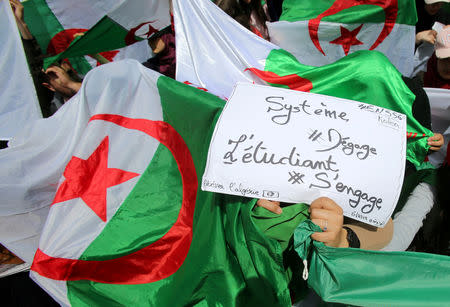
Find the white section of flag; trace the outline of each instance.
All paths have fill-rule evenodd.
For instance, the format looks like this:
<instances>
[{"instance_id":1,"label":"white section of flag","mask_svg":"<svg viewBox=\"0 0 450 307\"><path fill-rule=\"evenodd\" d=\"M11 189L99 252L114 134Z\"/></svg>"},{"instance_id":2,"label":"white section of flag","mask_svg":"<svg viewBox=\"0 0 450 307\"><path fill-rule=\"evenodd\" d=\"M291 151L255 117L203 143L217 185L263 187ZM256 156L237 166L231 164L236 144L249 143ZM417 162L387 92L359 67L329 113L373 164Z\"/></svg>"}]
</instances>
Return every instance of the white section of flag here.
<instances>
[{"instance_id":1,"label":"white section of flag","mask_svg":"<svg viewBox=\"0 0 450 307\"><path fill-rule=\"evenodd\" d=\"M75 1L71 0L47 0L46 3L64 29L77 28L83 28L88 29L95 25L102 17L122 4L126 0L98 0L94 1L90 0L79 0Z\"/></svg>"},{"instance_id":2,"label":"white section of flag","mask_svg":"<svg viewBox=\"0 0 450 307\"><path fill-rule=\"evenodd\" d=\"M108 113L134 118L145 118L155 120L162 120L162 112L155 80L161 75L147 69L134 60L127 60L115 63L101 66L87 75L79 93L70 100L51 118L30 122L11 142L11 147L0 151L0 230L0 242L22 259L31 261L38 245L37 241L42 230L49 207L52 202L65 167L74 153L85 160L94 149L83 143L100 139L109 134L110 144L109 167L122 169L140 174L144 171L159 143L146 136L142 136L137 132L126 134L127 138L115 139L114 135L118 128L111 124L89 123L90 117L95 114ZM89 232L90 239L86 240L84 246L75 248L85 249L90 242L101 230L105 225L82 201L74 199L54 205L52 210L60 213L51 214L49 219L58 218L61 229L77 227L84 233ZM132 187L133 179L128 184L128 192L119 192L113 187L108 189L107 199L111 205L107 209L107 218L111 217ZM53 237L48 233L55 230L49 227L41 248L45 253L47 244L64 244L76 239L58 231ZM99 219L99 229L82 229L82 220L92 218ZM134 152L133 157L121 157L121 149L126 146L135 146L141 149ZM6 229L15 229L14 234L9 231ZM99 142L91 146L98 146Z\"/></svg>"},{"instance_id":3,"label":"white section of flag","mask_svg":"<svg viewBox=\"0 0 450 307\"><path fill-rule=\"evenodd\" d=\"M41 118L42 116L33 82L31 76L14 16L8 0L0 0L0 40L1 41L0 54L0 140L7 140L12 138L27 122Z\"/></svg>"},{"instance_id":4,"label":"white section of flag","mask_svg":"<svg viewBox=\"0 0 450 307\"><path fill-rule=\"evenodd\" d=\"M108 17L118 23L123 27L128 30L137 26L142 23L151 21L152 26L157 29L161 29L170 25L169 0L151 0L149 1L125 1L118 7L108 13Z\"/></svg>"},{"instance_id":5,"label":"white section of flag","mask_svg":"<svg viewBox=\"0 0 450 307\"><path fill-rule=\"evenodd\" d=\"M226 98L232 93L233 87L238 81L260 84L267 84L245 69L253 67L262 70L264 69L265 61L271 50L280 48L259 37L242 26L209 0L188 1L182 0L173 0L176 37L176 57L177 61L176 80L183 82L187 81L199 86L220 97Z\"/></svg>"},{"instance_id":6,"label":"white section of flag","mask_svg":"<svg viewBox=\"0 0 450 307\"><path fill-rule=\"evenodd\" d=\"M300 21L294 22L280 21L267 24L271 41L280 47L291 53L303 64L315 66L321 66L332 63L345 56L342 45L328 43L341 36L340 26L346 27L350 31L359 26L354 24L343 24L331 22L321 22L319 27L318 36L320 44L326 56L323 55L316 47L311 40L308 29L308 21ZM415 31L415 27L407 25L396 24L389 35L385 39L376 49L386 55L394 66L405 76L410 76L413 70ZM377 23L365 23L359 32L356 38L364 44L350 46L350 53L360 50L368 50L373 44L379 35L384 25Z\"/></svg>"}]
</instances>

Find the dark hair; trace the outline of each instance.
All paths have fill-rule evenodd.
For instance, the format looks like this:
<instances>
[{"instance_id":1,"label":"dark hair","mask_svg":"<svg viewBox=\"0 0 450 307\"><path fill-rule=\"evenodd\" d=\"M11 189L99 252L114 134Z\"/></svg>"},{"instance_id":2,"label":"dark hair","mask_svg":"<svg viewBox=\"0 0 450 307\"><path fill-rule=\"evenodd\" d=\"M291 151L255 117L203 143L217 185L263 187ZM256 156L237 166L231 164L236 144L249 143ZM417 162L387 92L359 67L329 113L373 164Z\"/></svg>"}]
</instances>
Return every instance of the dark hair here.
<instances>
[{"instance_id":1,"label":"dark hair","mask_svg":"<svg viewBox=\"0 0 450 307\"><path fill-rule=\"evenodd\" d=\"M242 0L214 0L214 3L230 16L237 21L242 25L251 31L250 22L250 17L253 11L255 13L258 23L265 27L266 27L265 23L267 19L261 4L261 0L251 0L249 4Z\"/></svg>"}]
</instances>

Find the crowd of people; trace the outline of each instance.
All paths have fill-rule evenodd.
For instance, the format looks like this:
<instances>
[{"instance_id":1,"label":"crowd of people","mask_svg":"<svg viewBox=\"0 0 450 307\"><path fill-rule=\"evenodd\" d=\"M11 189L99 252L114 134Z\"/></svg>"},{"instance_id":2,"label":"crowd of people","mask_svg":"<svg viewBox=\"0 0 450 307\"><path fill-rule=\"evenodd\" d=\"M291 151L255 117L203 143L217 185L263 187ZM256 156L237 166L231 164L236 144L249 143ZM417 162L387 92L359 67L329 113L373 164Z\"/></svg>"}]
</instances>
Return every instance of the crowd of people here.
<instances>
[{"instance_id":1,"label":"crowd of people","mask_svg":"<svg viewBox=\"0 0 450 307\"><path fill-rule=\"evenodd\" d=\"M429 101L423 87L450 89L450 17L448 0L416 0L418 20L416 27L415 45L418 50L423 43L433 46L433 53L429 56L423 71L417 72L415 76L406 76L402 79L415 95L416 99L412 107L414 117L425 127L432 130ZM420 216L418 222L425 225L419 233L410 233L405 249L446 254L450 252L449 230L445 226L445 222L449 221L448 210L449 200L448 191L449 175L448 166L443 166L437 171L418 171L410 162L406 163L402 202L395 211L398 215L403 210L415 210L405 205L410 195L432 194L432 207L428 216ZM81 86L83 80L66 59L43 70L43 54L24 20L24 9L19 0L10 0L11 5L22 40L44 118L55 113L59 107L66 103L77 93ZM347 247L377 250L396 250L390 244L395 235L393 217L384 228L378 228L343 217L343 209L330 198L320 198L311 203L309 211L312 222L319 226L323 231L312 234L312 239L322 242L326 245L334 247ZM282 13L282 0L268 0L263 3L259 0L215 0L214 2L225 12L246 28L266 40L271 40L265 23L278 21ZM173 24L148 38L148 43L153 52L152 56L142 65L175 79L176 56L175 52L176 44ZM256 205L276 214L282 214L283 208L291 204L259 199ZM440 150L444 143L444 137L438 132L428 139L430 153ZM23 262L1 245L2 250L0 264L19 264ZM439 231L441 237L439 242L431 240ZM432 247L430 241L435 243Z\"/></svg>"}]
</instances>

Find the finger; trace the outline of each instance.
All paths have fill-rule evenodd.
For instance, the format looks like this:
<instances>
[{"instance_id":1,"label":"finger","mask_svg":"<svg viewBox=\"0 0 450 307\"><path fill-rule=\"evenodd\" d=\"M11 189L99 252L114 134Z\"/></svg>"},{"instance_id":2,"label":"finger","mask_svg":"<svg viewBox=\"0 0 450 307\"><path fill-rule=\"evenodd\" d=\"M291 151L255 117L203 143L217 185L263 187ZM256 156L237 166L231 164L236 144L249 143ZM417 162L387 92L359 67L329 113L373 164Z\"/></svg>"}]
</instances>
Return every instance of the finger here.
<instances>
[{"instance_id":1,"label":"finger","mask_svg":"<svg viewBox=\"0 0 450 307\"><path fill-rule=\"evenodd\" d=\"M324 209L339 213L339 214L343 214L343 211L341 207L335 203L332 199L325 197L320 197L312 202L310 207L312 212L312 209L318 208L319 209Z\"/></svg>"},{"instance_id":2,"label":"finger","mask_svg":"<svg viewBox=\"0 0 450 307\"><path fill-rule=\"evenodd\" d=\"M272 201L261 199L259 201L258 199L257 205L266 209L276 214L281 214L282 212L282 210L279 202Z\"/></svg>"},{"instance_id":3,"label":"finger","mask_svg":"<svg viewBox=\"0 0 450 307\"><path fill-rule=\"evenodd\" d=\"M427 139L429 142L432 141L434 142L441 141L443 142L443 135L439 133L437 133Z\"/></svg>"},{"instance_id":4,"label":"finger","mask_svg":"<svg viewBox=\"0 0 450 307\"><path fill-rule=\"evenodd\" d=\"M45 70L45 73L53 72L56 73L60 71L62 69L57 66L51 66L49 67Z\"/></svg>"},{"instance_id":5,"label":"finger","mask_svg":"<svg viewBox=\"0 0 450 307\"><path fill-rule=\"evenodd\" d=\"M333 211L322 209L313 208L311 211L310 218L313 219L318 219L329 220L337 217L338 215Z\"/></svg>"},{"instance_id":6,"label":"finger","mask_svg":"<svg viewBox=\"0 0 450 307\"><path fill-rule=\"evenodd\" d=\"M442 141L444 140L434 140L432 141L428 141L428 143L427 144L431 146L442 146L444 142Z\"/></svg>"},{"instance_id":7,"label":"finger","mask_svg":"<svg viewBox=\"0 0 450 307\"><path fill-rule=\"evenodd\" d=\"M439 151L441 147L439 146L440 147L432 146L431 145L430 150L435 151Z\"/></svg>"},{"instance_id":8,"label":"finger","mask_svg":"<svg viewBox=\"0 0 450 307\"><path fill-rule=\"evenodd\" d=\"M64 74L64 73L63 69L57 66L51 66L44 72L48 75L53 78L63 78Z\"/></svg>"},{"instance_id":9,"label":"finger","mask_svg":"<svg viewBox=\"0 0 450 307\"><path fill-rule=\"evenodd\" d=\"M320 219L311 219L311 221L322 229L322 231L330 231L330 226L328 222L328 220Z\"/></svg>"},{"instance_id":10,"label":"finger","mask_svg":"<svg viewBox=\"0 0 450 307\"><path fill-rule=\"evenodd\" d=\"M316 232L311 235L311 239L325 243L332 242L335 238L335 237L334 233L330 232Z\"/></svg>"}]
</instances>

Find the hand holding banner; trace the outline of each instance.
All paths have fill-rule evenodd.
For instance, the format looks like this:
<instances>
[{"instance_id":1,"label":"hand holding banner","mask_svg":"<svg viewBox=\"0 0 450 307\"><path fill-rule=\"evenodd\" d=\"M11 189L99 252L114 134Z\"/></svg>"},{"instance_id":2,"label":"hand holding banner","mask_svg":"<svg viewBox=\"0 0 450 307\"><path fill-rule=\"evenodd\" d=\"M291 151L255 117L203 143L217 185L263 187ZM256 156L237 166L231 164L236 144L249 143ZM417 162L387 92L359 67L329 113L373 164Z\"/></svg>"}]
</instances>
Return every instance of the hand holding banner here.
<instances>
[{"instance_id":1,"label":"hand holding banner","mask_svg":"<svg viewBox=\"0 0 450 307\"><path fill-rule=\"evenodd\" d=\"M321 196L330 197L342 207L346 216L372 225L381 227L385 225L396 205L402 185L405 161L406 141L406 116L390 110L363 103L321 95L250 84L238 84L226 106L216 127L209 150L207 167L202 182L202 190L289 202L310 202Z\"/></svg>"}]
</instances>

